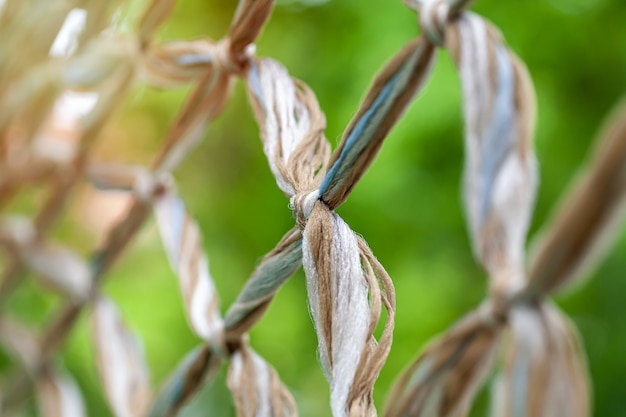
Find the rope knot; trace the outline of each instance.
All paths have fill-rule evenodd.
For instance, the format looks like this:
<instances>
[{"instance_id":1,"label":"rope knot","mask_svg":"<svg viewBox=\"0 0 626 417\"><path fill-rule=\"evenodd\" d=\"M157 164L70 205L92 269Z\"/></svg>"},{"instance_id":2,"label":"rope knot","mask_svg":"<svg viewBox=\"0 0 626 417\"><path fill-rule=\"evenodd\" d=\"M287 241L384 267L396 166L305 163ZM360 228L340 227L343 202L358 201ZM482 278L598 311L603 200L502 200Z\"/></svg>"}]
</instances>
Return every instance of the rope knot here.
<instances>
[{"instance_id":1,"label":"rope knot","mask_svg":"<svg viewBox=\"0 0 626 417\"><path fill-rule=\"evenodd\" d=\"M298 193L291 197L289 206L292 211L297 223L301 229L304 229L307 221L313 209L316 202L320 197L319 189L314 189L316 190Z\"/></svg>"},{"instance_id":2,"label":"rope knot","mask_svg":"<svg viewBox=\"0 0 626 417\"><path fill-rule=\"evenodd\" d=\"M436 45L443 46L445 42L445 36L450 14L450 7L447 0L424 0L422 4L420 15L420 24L429 40Z\"/></svg>"},{"instance_id":3,"label":"rope knot","mask_svg":"<svg viewBox=\"0 0 626 417\"><path fill-rule=\"evenodd\" d=\"M520 268L496 270L497 271L490 271L490 293L487 310L489 311L492 317L500 321L506 321L512 308L521 303L525 303L524 294L527 283L527 278L521 266Z\"/></svg>"},{"instance_id":4,"label":"rope knot","mask_svg":"<svg viewBox=\"0 0 626 417\"><path fill-rule=\"evenodd\" d=\"M220 70L232 74L241 74L246 64L254 55L257 47L253 44L247 46L241 54L234 54L231 46L231 42L229 38L224 38L214 45L213 54L213 65Z\"/></svg>"},{"instance_id":5,"label":"rope knot","mask_svg":"<svg viewBox=\"0 0 626 417\"><path fill-rule=\"evenodd\" d=\"M493 329L501 327L505 323L507 322L508 318L509 311L508 307L496 301L492 300L487 300L480 305L477 311L483 323L489 327Z\"/></svg>"},{"instance_id":6,"label":"rope knot","mask_svg":"<svg viewBox=\"0 0 626 417\"><path fill-rule=\"evenodd\" d=\"M149 203L162 196L168 191L174 189L174 181L170 173L162 172L152 173L145 170L140 170L134 179L133 190L138 200L144 203Z\"/></svg>"}]
</instances>

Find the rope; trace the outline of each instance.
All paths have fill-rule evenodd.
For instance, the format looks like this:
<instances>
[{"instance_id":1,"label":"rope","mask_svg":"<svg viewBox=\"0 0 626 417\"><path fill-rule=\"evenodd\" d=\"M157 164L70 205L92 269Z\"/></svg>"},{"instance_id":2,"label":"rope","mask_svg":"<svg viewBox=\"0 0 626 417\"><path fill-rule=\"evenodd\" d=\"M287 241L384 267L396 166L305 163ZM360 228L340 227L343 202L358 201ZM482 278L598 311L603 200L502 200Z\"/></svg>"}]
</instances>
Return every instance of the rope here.
<instances>
[{"instance_id":1,"label":"rope","mask_svg":"<svg viewBox=\"0 0 626 417\"><path fill-rule=\"evenodd\" d=\"M534 93L527 71L519 60L504 44L499 33L481 18L468 12L450 12L452 5L440 0L420 1L420 21L430 42L449 50L458 67L463 89L466 152L464 177L465 205L474 253L490 276L490 299L455 325L427 348L398 381L389 399L385 416L453 416L466 414L475 396L493 370L504 332L511 333L505 345L503 367L495 381L492 416L589 416L589 391L584 357L576 330L558 309L543 299L559 282L569 280L567 275L553 273L552 265L564 265L561 245L569 240L561 228L559 238L540 248L543 265L534 263L527 274L524 248L537 182L536 162L531 141L534 125ZM594 246L595 236L602 233L624 193L598 198L600 222L587 221L577 213L588 204L589 188L574 193L579 199L566 211L582 223L575 226L569 221L569 233L583 240L586 248ZM626 153L618 149L626 140L626 130L619 120L611 135L602 141L617 153L592 166L608 166L611 173L604 176L605 184L620 176ZM568 260L575 265L583 262L587 256L583 251L570 252ZM592 171L583 184L599 175Z\"/></svg>"},{"instance_id":2,"label":"rope","mask_svg":"<svg viewBox=\"0 0 626 417\"><path fill-rule=\"evenodd\" d=\"M418 13L422 35L408 42L379 72L334 152L325 136L326 121L312 90L275 60L255 57L254 43L274 7L271 0L241 0L226 36L217 42L204 39L157 44L152 40L177 3L173 0L153 0L144 14L135 37L101 33L110 19L103 2L85 1L81 35L75 33L56 58L47 57L54 36L76 3L67 2L28 9L15 0L0 5L0 35L9 40L0 47L0 121L0 206L11 200L18 188L53 177L49 198L34 219L4 216L0 222L0 244L11 260L1 279L0 302L8 297L28 269L68 298L41 335L8 319L0 318L0 340L20 359L23 369L0 397L0 410L8 413L18 408L34 385L45 415L75 417L86 415L79 391L71 377L52 362L86 305L92 306L92 331L99 374L108 403L116 416L173 416L227 362L228 382L238 416L297 416L296 402L273 368L252 349L246 333L259 321L280 288L302 264L305 273L309 308L318 338L319 360L330 387L330 406L333 417L377 416L372 390L391 347L396 306L393 282L364 240L335 211L349 196L382 147L383 141L427 80L436 60L436 48L447 48L455 62L462 82L465 141L464 201L473 251L489 278L489 298L429 345L400 378L388 398L384 416L465 416L477 392L493 372L501 350L504 358L495 383L493 416L587 416L590 400L583 354L575 328L546 297L570 283L600 258L614 223L619 221L626 193L626 110L615 115L589 170L558 213L527 267L525 243L537 185L537 165L532 143L535 113L534 90L526 69L492 25L467 10L470 0L410 0L406 3ZM259 263L224 317L198 226L176 192L171 173L196 146L209 123L219 116L236 78L244 80L270 170L289 202L295 224ZM173 371L159 392L153 394L142 348L100 286L108 270L153 212L172 270L177 274L188 324L200 342ZM191 94L167 134L150 168L102 164L87 158L117 104L137 78L158 89L193 84ZM123 191L133 198L126 214L112 229L88 262L48 237L71 192L84 177L99 189ZM77 144L65 157L44 159L30 145L44 134L54 105L65 92L87 90L96 101L84 113L67 115L66 125ZM20 46L33 33L38 33L28 53L21 53ZM28 164L28 171L10 159L18 152ZM604 186L612 192L597 193Z\"/></svg>"}]
</instances>

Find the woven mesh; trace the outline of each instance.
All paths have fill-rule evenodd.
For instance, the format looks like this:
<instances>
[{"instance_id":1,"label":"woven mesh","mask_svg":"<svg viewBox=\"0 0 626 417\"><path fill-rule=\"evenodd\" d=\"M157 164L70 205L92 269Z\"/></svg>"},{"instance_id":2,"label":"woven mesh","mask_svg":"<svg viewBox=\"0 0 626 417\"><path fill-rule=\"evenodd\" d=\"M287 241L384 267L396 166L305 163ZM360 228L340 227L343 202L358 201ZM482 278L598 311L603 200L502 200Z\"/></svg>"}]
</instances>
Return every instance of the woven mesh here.
<instances>
[{"instance_id":1,"label":"woven mesh","mask_svg":"<svg viewBox=\"0 0 626 417\"><path fill-rule=\"evenodd\" d=\"M2 213L0 243L7 254L0 289L1 303L30 272L63 296L57 312L38 332L3 314L0 324L0 339L21 365L3 389L0 405L7 414L18 410L31 391L36 392L42 415L72 417L86 415L78 386L55 359L83 311L89 314L98 372L106 398L115 416L174 416L203 385L211 381L224 363L228 368L227 382L238 416L296 416L297 404L273 368L254 350L246 334L261 318L281 286L303 265L310 312L317 335L320 364L330 387L330 409L333 416L376 416L373 387L391 347L396 306L393 281L367 244L335 211L349 196L379 152L386 137L430 77L438 47L449 51L461 78L465 130L464 202L473 252L489 279L487 300L431 343L397 381L384 408L384 416L466 416L478 391L495 372L493 416L587 416L590 402L584 355L574 325L548 300L551 294L571 284L604 254L621 213L626 189L626 118L622 107L609 122L590 166L569 194L529 261L526 255L526 236L533 209L538 177L533 145L535 114L534 88L525 67L493 25L467 9L470 1L427 0L406 2L418 12L421 35L407 42L380 70L335 150L325 136L326 120L313 91L274 59L256 57L254 44L275 6L271 0L242 0L224 37L219 42L206 39L158 43L154 36L176 6L174 0L154 0L149 4L134 35L119 33L112 26L118 2L5 0L1 5L0 44L0 156L2 163L0 206L7 207L19 192L33 185L43 186L47 196L34 215ZM262 258L232 305L223 310L203 248L201 231L177 193L172 175L201 139L208 125L220 115L236 81L244 83L271 173L293 212L294 224L271 251ZM110 268L153 214L166 253L179 284L187 322L200 343L180 363L160 389L153 393L142 346L102 287ZM120 102L138 82L154 88L192 87L151 165L133 166L96 160L93 151ZM87 257L53 239L52 232L73 192L86 182L101 190L123 192L131 199L125 214L107 231L105 240Z\"/></svg>"}]
</instances>

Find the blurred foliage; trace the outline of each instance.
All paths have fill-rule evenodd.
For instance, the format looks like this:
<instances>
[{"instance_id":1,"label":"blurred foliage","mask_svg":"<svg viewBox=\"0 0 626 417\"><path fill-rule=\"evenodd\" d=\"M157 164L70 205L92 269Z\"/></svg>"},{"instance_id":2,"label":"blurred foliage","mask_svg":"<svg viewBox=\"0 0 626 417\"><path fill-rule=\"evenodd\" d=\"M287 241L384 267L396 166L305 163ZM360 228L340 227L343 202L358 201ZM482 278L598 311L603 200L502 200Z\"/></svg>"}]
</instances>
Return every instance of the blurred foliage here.
<instances>
[{"instance_id":1,"label":"blurred foliage","mask_svg":"<svg viewBox=\"0 0 626 417\"><path fill-rule=\"evenodd\" d=\"M338 212L356 232L364 236L393 279L397 290L397 317L394 344L374 392L380 409L396 375L418 354L426 342L478 304L486 294L486 278L473 259L462 209L460 186L463 157L459 79L447 53L442 50L431 80L387 139L376 162ZM550 212L580 168L605 115L626 91L626 4L621 0L532 0L513 2L481 0L472 8L495 23L520 57L526 62L535 83L538 102L537 152L540 163L541 181L530 241L548 220ZM236 296L257 262L293 224L287 200L276 187L262 152L257 130L240 81L222 116L209 129L201 145L176 173L179 191L201 226L212 272L225 310ZM279 2L258 44L257 55L275 58L314 89L328 120L327 137L335 147L377 70L407 41L418 34L415 14L395 0L290 1ZM145 228L109 276L104 290L119 303L128 323L141 334L157 388L180 359L198 343L186 324L175 277L169 268L153 223ZM626 234L622 226L622 237L600 268L582 285L556 300L577 325L585 342L594 389L594 416L623 416L626 373L626 306L623 300L626 289ZM251 345L274 366L295 395L302 417L328 415L328 388L316 359L317 342L308 311L302 271L298 272L279 293L266 316L251 332ZM147 164L154 154L188 91L154 91L139 86L121 110L99 151L102 159ZM160 33L160 40L203 37L220 38L227 28L237 1L181 0L170 20ZM63 359L86 395L90 416L109 416L99 385L85 316L64 350ZM27 282L11 297L9 309L30 322L44 322L59 301ZM183 415L235 415L222 376L187 407ZM86 253L95 245L95 232L76 232L81 226L70 211L57 233ZM118 24L126 29L133 27L133 18L146 2L131 2L129 17ZM471 415L486 415L488 395L482 395Z\"/></svg>"}]
</instances>

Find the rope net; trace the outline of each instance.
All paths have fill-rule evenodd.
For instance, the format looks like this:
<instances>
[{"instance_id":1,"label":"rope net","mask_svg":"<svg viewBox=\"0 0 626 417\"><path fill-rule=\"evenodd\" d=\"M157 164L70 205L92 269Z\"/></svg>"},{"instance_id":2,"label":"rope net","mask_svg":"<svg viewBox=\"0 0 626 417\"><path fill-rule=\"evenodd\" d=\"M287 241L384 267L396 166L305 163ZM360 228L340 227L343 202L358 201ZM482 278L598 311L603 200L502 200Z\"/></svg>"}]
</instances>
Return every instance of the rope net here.
<instances>
[{"instance_id":1,"label":"rope net","mask_svg":"<svg viewBox=\"0 0 626 417\"><path fill-rule=\"evenodd\" d=\"M227 384L239 416L297 416L296 402L275 371L249 344L247 332L260 320L280 287L303 265L310 312L317 333L319 361L330 388L330 407L333 417L377 416L373 387L390 351L396 309L393 282L364 240L335 211L349 196L376 156L388 134L429 78L439 47L450 52L461 79L465 128L464 200L473 252L488 274L489 294L484 302L429 345L398 380L384 407L384 416L467 416L475 396L502 360L494 387L492 416L588 416L591 409L585 362L576 329L548 297L575 281L605 253L626 193L626 109L619 109L606 127L590 165L562 204L530 259L526 257L525 243L537 187L537 165L533 147L535 96L527 70L493 25L468 10L469 0L409 0L406 5L418 12L422 35L409 41L379 72L334 151L324 135L326 120L312 90L273 59L255 57L254 43L273 9L272 0L241 0L227 34L219 41L204 39L157 44L152 38L176 5L175 0L153 0L145 11L135 35L124 35L108 29L119 1L71 0L0 1L0 107L0 205L5 207L20 189L44 183L49 196L35 216L1 215L0 242L7 255L0 286L0 303L4 302L28 271L65 296L52 321L37 332L3 314L0 323L0 339L22 365L3 387L0 404L3 415L18 411L31 391L36 392L42 416L78 417L86 414L77 383L53 360L88 305L100 381L114 416L172 416L228 362ZM202 245L201 232L177 193L171 174L198 143L209 123L219 116L237 78L244 82L271 172L293 211L294 225L259 263L224 316ZM153 213L172 269L178 278L187 321L201 343L182 360L158 392L152 392L142 348L101 286L112 265ZM106 163L91 158L92 150L120 101L138 81L159 89L191 85L191 91L149 168ZM132 195L132 202L124 217L110 229L104 241L87 260L49 237L72 192L85 180L102 190L118 190ZM66 150L60 148L58 138L72 137L77 146Z\"/></svg>"}]
</instances>

